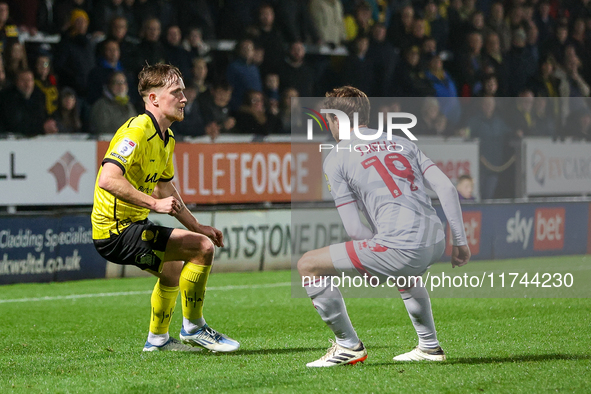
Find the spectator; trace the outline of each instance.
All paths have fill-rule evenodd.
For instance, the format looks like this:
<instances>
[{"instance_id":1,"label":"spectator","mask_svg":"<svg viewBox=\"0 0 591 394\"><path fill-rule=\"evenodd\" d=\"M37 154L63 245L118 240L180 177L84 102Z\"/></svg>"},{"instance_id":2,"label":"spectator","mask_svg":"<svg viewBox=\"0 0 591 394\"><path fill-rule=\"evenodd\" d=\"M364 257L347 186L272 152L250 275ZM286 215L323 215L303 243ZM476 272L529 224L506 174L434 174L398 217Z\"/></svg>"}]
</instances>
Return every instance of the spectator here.
<instances>
[{"instance_id":1,"label":"spectator","mask_svg":"<svg viewBox=\"0 0 591 394\"><path fill-rule=\"evenodd\" d=\"M198 137L206 134L204 120L197 100L198 90L197 86L193 84L188 84L184 92L187 101L184 108L184 118L182 122L175 122L171 127L176 136L178 136L180 141L184 137ZM217 128L217 125L213 126Z\"/></svg>"},{"instance_id":2,"label":"spectator","mask_svg":"<svg viewBox=\"0 0 591 394\"><path fill-rule=\"evenodd\" d=\"M190 54L182 45L182 34L179 26L174 25L167 28L166 41L164 44L165 54L165 58L167 62L178 67L182 75L190 75L191 67L192 69Z\"/></svg>"},{"instance_id":3,"label":"spectator","mask_svg":"<svg viewBox=\"0 0 591 394\"><path fill-rule=\"evenodd\" d=\"M127 31L131 39L132 36L135 39L139 36L139 28L142 24L138 23L135 17L135 12L136 0L123 0L123 13L122 17L126 20L127 24ZM109 20L109 28L111 28L111 25L114 18Z\"/></svg>"},{"instance_id":4,"label":"spectator","mask_svg":"<svg viewBox=\"0 0 591 394\"><path fill-rule=\"evenodd\" d=\"M138 48L139 40L133 37L128 34L128 22L126 18L122 17L116 17L111 20L106 40L99 46L99 56L104 52L103 48L104 44L110 41L115 41L119 44L120 57L120 61L123 68L124 69L130 72L134 70L139 62L137 58L138 54Z\"/></svg>"},{"instance_id":5,"label":"spectator","mask_svg":"<svg viewBox=\"0 0 591 394\"><path fill-rule=\"evenodd\" d=\"M369 40L367 36L357 36L354 40L351 46L351 54L346 58L343 69L343 84L353 86L365 92L370 96L374 96L373 87L373 81L375 77L374 70L374 64L372 58L368 57L367 54L369 47Z\"/></svg>"},{"instance_id":6,"label":"spectator","mask_svg":"<svg viewBox=\"0 0 591 394\"><path fill-rule=\"evenodd\" d=\"M119 44L113 40L109 40L102 45L103 52L98 60L98 65L91 70L88 77L88 93L86 97L88 104L92 105L102 96L104 86L113 72L125 72L120 61L120 53Z\"/></svg>"},{"instance_id":7,"label":"spectator","mask_svg":"<svg viewBox=\"0 0 591 394\"><path fill-rule=\"evenodd\" d=\"M164 63L166 58L166 52L160 40L161 30L161 22L156 18L149 18L144 22L141 34L140 35L141 41L138 47L138 63L136 66L136 70L135 74L137 74L146 63L152 65L159 63Z\"/></svg>"},{"instance_id":8,"label":"spectator","mask_svg":"<svg viewBox=\"0 0 591 394\"><path fill-rule=\"evenodd\" d=\"M134 37L142 38L142 32L144 28L146 22L151 19L159 17L159 7L158 2L151 0L135 0L132 10L133 12L134 25L139 27L139 31L131 32Z\"/></svg>"},{"instance_id":9,"label":"spectator","mask_svg":"<svg viewBox=\"0 0 591 394\"><path fill-rule=\"evenodd\" d=\"M277 27L275 23L275 13L271 5L267 3L263 3L259 8L258 13L258 22L253 31L253 37L257 45L263 49L265 54L261 67L261 73L264 75L268 73L277 73L285 55L283 35Z\"/></svg>"},{"instance_id":10,"label":"spectator","mask_svg":"<svg viewBox=\"0 0 591 394\"><path fill-rule=\"evenodd\" d=\"M551 6L549 0L541 0L537 5L537 7L534 13L534 22L539 30L540 42L545 43L551 36L552 31L554 31L555 23L554 19L550 16Z\"/></svg>"},{"instance_id":11,"label":"spectator","mask_svg":"<svg viewBox=\"0 0 591 394\"><path fill-rule=\"evenodd\" d=\"M305 62L306 49L301 41L297 41L290 44L287 58L285 60L279 73L281 88L293 87L299 91L301 97L312 97L314 93L314 85L315 79L314 70Z\"/></svg>"},{"instance_id":12,"label":"spectator","mask_svg":"<svg viewBox=\"0 0 591 394\"><path fill-rule=\"evenodd\" d=\"M520 138L535 135L536 131L535 132L536 127L534 113L534 95L532 91L528 89L524 89L519 93L517 98L515 98L515 105L510 107L508 111L507 110L506 122L516 136Z\"/></svg>"},{"instance_id":13,"label":"spectator","mask_svg":"<svg viewBox=\"0 0 591 394\"><path fill-rule=\"evenodd\" d=\"M28 69L27 57L24 45L19 42L15 42L6 48L5 55L5 62L6 72L8 79L14 83L17 73L21 70Z\"/></svg>"},{"instance_id":14,"label":"spectator","mask_svg":"<svg viewBox=\"0 0 591 394\"><path fill-rule=\"evenodd\" d=\"M205 0L182 0L179 7L182 11L180 14L180 25L182 30L186 32L189 31L189 36L192 29L198 28L201 36L207 39L216 39L216 34L215 30L216 28L215 23L216 11L211 1ZM207 56L207 53L202 52L198 55L202 57Z\"/></svg>"},{"instance_id":15,"label":"spectator","mask_svg":"<svg viewBox=\"0 0 591 394\"><path fill-rule=\"evenodd\" d=\"M461 113L461 108L460 103L457 97L457 90L454 82L447 72L443 69L443 63L440 56L436 55L429 60L428 69L425 74L425 78L430 82L435 92L435 95L438 99L441 111L451 124L452 125L456 125L460 119Z\"/></svg>"},{"instance_id":16,"label":"spectator","mask_svg":"<svg viewBox=\"0 0 591 394\"><path fill-rule=\"evenodd\" d=\"M124 73L119 71L114 71L110 76L101 98L92 105L90 117L90 129L93 134L114 134L122 124L123 124L130 118L138 114L129 100L127 79Z\"/></svg>"},{"instance_id":17,"label":"spectator","mask_svg":"<svg viewBox=\"0 0 591 394\"><path fill-rule=\"evenodd\" d=\"M567 119L564 130L563 135L567 137L572 137L576 141L582 140L584 141L591 142L591 111L586 108L582 108L578 110L571 113Z\"/></svg>"},{"instance_id":18,"label":"spectator","mask_svg":"<svg viewBox=\"0 0 591 394\"><path fill-rule=\"evenodd\" d=\"M233 88L232 98L230 102L230 107L237 110L244 99L245 92L249 90L262 91L262 83L258 67L253 63L254 59L254 44L250 39L245 39L238 42L236 55L238 57L227 67L227 80Z\"/></svg>"},{"instance_id":19,"label":"spectator","mask_svg":"<svg viewBox=\"0 0 591 394\"><path fill-rule=\"evenodd\" d=\"M511 164L511 161L506 159L506 147L509 142L511 133L509 129L501 118L495 113L496 105L496 99L492 97L485 97L479 101L480 105L479 112L468 120L468 126L471 138L478 138L480 147L480 195L482 199L490 199L495 197L495 193L499 179L499 175L506 171Z\"/></svg>"},{"instance_id":20,"label":"spectator","mask_svg":"<svg viewBox=\"0 0 591 394\"><path fill-rule=\"evenodd\" d=\"M483 74L482 70L483 66L482 45L483 45L482 35L478 32L475 31L468 34L467 39L467 43L468 47L467 51L459 56L456 65L456 77L458 80L460 87L460 95L463 97L470 97L478 94L482 86L480 82L482 79Z\"/></svg>"},{"instance_id":21,"label":"spectator","mask_svg":"<svg viewBox=\"0 0 591 394\"><path fill-rule=\"evenodd\" d=\"M485 30L485 34L495 33L498 35L500 44L501 52L505 53L510 49L511 45L511 30L504 17L504 5L500 2L496 2L492 4L490 13Z\"/></svg>"},{"instance_id":22,"label":"spectator","mask_svg":"<svg viewBox=\"0 0 591 394\"><path fill-rule=\"evenodd\" d=\"M43 94L35 85L33 72L26 69L22 69L17 72L14 86L6 89L2 90L0 100L0 133L13 133L22 135L27 137L31 137L42 134L46 131L51 131L49 126L45 131L46 112L45 105L45 98Z\"/></svg>"},{"instance_id":23,"label":"spectator","mask_svg":"<svg viewBox=\"0 0 591 394\"><path fill-rule=\"evenodd\" d=\"M40 91L42 91L45 97L46 115L51 116L58 108L58 99L59 93L57 87L57 79L51 72L51 62L49 56L43 54L37 57L35 65L35 84Z\"/></svg>"},{"instance_id":24,"label":"spectator","mask_svg":"<svg viewBox=\"0 0 591 394\"><path fill-rule=\"evenodd\" d=\"M381 23L375 23L372 28L372 35L368 49L367 56L372 62L374 66L373 75L373 86L371 90L376 96L381 97L387 96L387 90L391 83L394 71L399 61L399 57L397 51L390 42L386 41L386 35L387 31L385 26Z\"/></svg>"},{"instance_id":25,"label":"spectator","mask_svg":"<svg viewBox=\"0 0 591 394\"><path fill-rule=\"evenodd\" d=\"M87 79L91 69L95 66L94 48L93 44L87 35L89 20L87 13L80 9L75 9L72 13L70 19L70 28L63 34L60 42L57 47L57 54L54 62L57 74L62 84L74 88L78 95L85 95L87 91Z\"/></svg>"},{"instance_id":26,"label":"spectator","mask_svg":"<svg viewBox=\"0 0 591 394\"><path fill-rule=\"evenodd\" d=\"M5 1L0 1L0 54L5 54L6 48L15 43L18 42L18 37L19 35L17 26L13 23L9 15L9 4Z\"/></svg>"},{"instance_id":27,"label":"spectator","mask_svg":"<svg viewBox=\"0 0 591 394\"><path fill-rule=\"evenodd\" d=\"M54 113L53 118L57 124L58 133L63 134L74 134L82 131L82 123L80 117L80 113L76 95L73 89L66 87L60 92L59 99L59 105L58 110Z\"/></svg>"},{"instance_id":28,"label":"spectator","mask_svg":"<svg viewBox=\"0 0 591 394\"><path fill-rule=\"evenodd\" d=\"M437 99L432 97L427 97L424 101L421 110L421 115L418 121L416 128L418 135L435 136L448 136L447 119L440 111L440 105Z\"/></svg>"},{"instance_id":29,"label":"spectator","mask_svg":"<svg viewBox=\"0 0 591 394\"><path fill-rule=\"evenodd\" d=\"M514 97L527 86L527 82L536 72L537 62L530 52L526 50L526 34L523 29L519 29L513 32L512 47L505 58L507 70L511 70L508 73L507 87L509 96Z\"/></svg>"},{"instance_id":30,"label":"spectator","mask_svg":"<svg viewBox=\"0 0 591 394\"><path fill-rule=\"evenodd\" d=\"M498 84L498 80L495 74L486 74L482 82L483 88L479 96L482 97L498 97L498 90L499 86Z\"/></svg>"},{"instance_id":31,"label":"spectator","mask_svg":"<svg viewBox=\"0 0 591 394\"><path fill-rule=\"evenodd\" d=\"M245 95L244 102L236 115L236 128L239 133L246 134L253 134L256 136L264 136L281 132L282 127L279 118L265 110L264 101L264 97L261 92L250 90Z\"/></svg>"},{"instance_id":32,"label":"spectator","mask_svg":"<svg viewBox=\"0 0 591 394\"><path fill-rule=\"evenodd\" d=\"M425 20L421 18L416 18L413 22L411 33L404 36L401 41L401 49L403 50L409 47L416 46L420 48L423 44L426 38L425 31Z\"/></svg>"},{"instance_id":33,"label":"spectator","mask_svg":"<svg viewBox=\"0 0 591 394\"><path fill-rule=\"evenodd\" d=\"M476 200L473 194L474 183L473 179L470 175L464 174L459 177L457 183L456 187L458 195L460 202L470 201L474 201Z\"/></svg>"},{"instance_id":34,"label":"spectator","mask_svg":"<svg viewBox=\"0 0 591 394\"><path fill-rule=\"evenodd\" d=\"M94 9L92 15L91 31L99 34L106 35L111 20L116 17L125 17L125 10L122 4L123 0L108 0L100 1L94 3Z\"/></svg>"},{"instance_id":35,"label":"spectator","mask_svg":"<svg viewBox=\"0 0 591 394\"><path fill-rule=\"evenodd\" d=\"M591 49L589 43L586 37L586 29L585 22L583 18L576 18L573 24L572 32L570 38L569 43L574 46L575 52L582 62L583 75L588 75L588 71L586 71L590 69L591 53L590 55Z\"/></svg>"},{"instance_id":36,"label":"spectator","mask_svg":"<svg viewBox=\"0 0 591 394\"><path fill-rule=\"evenodd\" d=\"M344 15L342 5L340 0L310 0L310 12L320 39L323 43L335 45L339 45L346 40L346 34L344 22Z\"/></svg>"},{"instance_id":37,"label":"spectator","mask_svg":"<svg viewBox=\"0 0 591 394\"><path fill-rule=\"evenodd\" d=\"M392 20L387 31L387 37L388 41L392 43L395 47L400 49L402 45L402 39L407 35L411 34L415 15L414 8L410 5L406 5L401 9L399 14L393 14Z\"/></svg>"},{"instance_id":38,"label":"spectator","mask_svg":"<svg viewBox=\"0 0 591 394\"><path fill-rule=\"evenodd\" d=\"M395 76L393 80L393 85L390 90L392 96L405 97L413 97L434 96L434 90L431 85L426 79L423 71L420 66L420 55L418 47L411 47L405 50L402 60L396 69Z\"/></svg>"},{"instance_id":39,"label":"spectator","mask_svg":"<svg viewBox=\"0 0 591 394\"><path fill-rule=\"evenodd\" d=\"M320 41L309 12L308 1L296 0L282 0L277 2L277 6L276 10L277 16L278 26L281 26L283 35L287 42L293 42L297 41L317 44Z\"/></svg>"},{"instance_id":40,"label":"spectator","mask_svg":"<svg viewBox=\"0 0 591 394\"><path fill-rule=\"evenodd\" d=\"M501 48L499 35L494 32L490 32L486 37L485 42L485 46L483 60L484 64L492 66L494 68L494 72L498 77L497 82L500 82L502 85L498 87L500 91L500 96L503 96L507 88L505 85L508 79L508 74L509 70L507 69L505 61Z\"/></svg>"},{"instance_id":41,"label":"spectator","mask_svg":"<svg viewBox=\"0 0 591 394\"><path fill-rule=\"evenodd\" d=\"M230 115L230 110L229 105L232 95L232 87L227 81L218 81L213 87L211 96L206 97L204 100L200 100L200 104L205 124L209 126L212 122L216 124L217 128L206 128L206 131L213 141L220 134L229 134L235 132L234 128L236 124L236 121L234 117Z\"/></svg>"},{"instance_id":42,"label":"spectator","mask_svg":"<svg viewBox=\"0 0 591 394\"><path fill-rule=\"evenodd\" d=\"M434 39L440 48L448 48L449 25L447 20L440 15L438 6L434 0L428 0L424 7L425 29L425 35Z\"/></svg>"},{"instance_id":43,"label":"spectator","mask_svg":"<svg viewBox=\"0 0 591 394\"><path fill-rule=\"evenodd\" d=\"M543 47L542 56L552 55L556 59L558 63L562 63L564 59L564 52L566 47L568 43L568 24L559 23L556 27L554 36L547 40Z\"/></svg>"},{"instance_id":44,"label":"spectator","mask_svg":"<svg viewBox=\"0 0 591 394\"><path fill-rule=\"evenodd\" d=\"M188 51L191 58L193 60L196 58L204 58L207 62L212 60L209 54L211 50L211 47L203 41L202 30L198 27L190 27L187 36L183 42L183 47Z\"/></svg>"},{"instance_id":45,"label":"spectator","mask_svg":"<svg viewBox=\"0 0 591 394\"><path fill-rule=\"evenodd\" d=\"M460 11L462 6L462 0L450 0L449 5L447 8L447 16L449 23L449 36L448 40L449 44L449 49L456 54L464 50L465 37L465 28L464 21L460 15Z\"/></svg>"},{"instance_id":46,"label":"spectator","mask_svg":"<svg viewBox=\"0 0 591 394\"><path fill-rule=\"evenodd\" d=\"M585 98L590 96L590 87L584 80L579 73L579 69L581 66L581 62L575 52L574 47L568 46L565 51L565 58L563 66L554 73L561 80L560 87L560 92L562 97L568 97L568 99L563 101L563 116L567 116L572 111L578 111L587 107Z\"/></svg>"},{"instance_id":47,"label":"spectator","mask_svg":"<svg viewBox=\"0 0 591 394\"><path fill-rule=\"evenodd\" d=\"M539 64L540 56L538 45L538 30L535 24L531 23L530 27L526 31L526 52L528 52L530 57L535 63L535 65Z\"/></svg>"},{"instance_id":48,"label":"spectator","mask_svg":"<svg viewBox=\"0 0 591 394\"><path fill-rule=\"evenodd\" d=\"M560 80L553 74L556 70L556 61L552 55L548 55L540 64L538 72L529 81L528 86L536 95L545 97L558 98L560 95Z\"/></svg>"},{"instance_id":49,"label":"spectator","mask_svg":"<svg viewBox=\"0 0 591 394\"><path fill-rule=\"evenodd\" d=\"M187 79L187 82L195 87L197 91L197 96L200 97L203 95L211 95L209 83L207 83L208 71L208 66L206 60L203 58L194 58L192 61L192 67L190 75L192 79Z\"/></svg>"},{"instance_id":50,"label":"spectator","mask_svg":"<svg viewBox=\"0 0 591 394\"><path fill-rule=\"evenodd\" d=\"M278 114L279 110L279 99L280 101L279 89L280 83L278 74L266 74L264 81L264 94L267 99L269 111L276 115Z\"/></svg>"},{"instance_id":51,"label":"spectator","mask_svg":"<svg viewBox=\"0 0 591 394\"><path fill-rule=\"evenodd\" d=\"M84 10L87 14L92 12L92 0L63 0L61 1L56 1L55 6L55 10L53 11L55 15L55 22L59 29L60 34L64 32L70 28L71 24L70 20L72 12L76 9Z\"/></svg>"},{"instance_id":52,"label":"spectator","mask_svg":"<svg viewBox=\"0 0 591 394\"><path fill-rule=\"evenodd\" d=\"M370 7L364 2L359 2L355 9L354 14L345 16L344 21L346 37L346 41L351 41L360 36L369 36L371 27L374 23Z\"/></svg>"},{"instance_id":53,"label":"spectator","mask_svg":"<svg viewBox=\"0 0 591 394\"><path fill-rule=\"evenodd\" d=\"M281 132L285 134L300 135L304 134L306 132L302 115L302 111L299 110L300 106L299 95L296 89L292 88L286 88L283 92L280 106L279 117L281 122L282 128ZM292 112L292 108L297 108L296 113Z\"/></svg>"},{"instance_id":54,"label":"spectator","mask_svg":"<svg viewBox=\"0 0 591 394\"><path fill-rule=\"evenodd\" d=\"M556 118L553 110L549 110L548 105L552 105L551 98L539 96L534 99L534 104L533 115L535 127L534 131L534 135L538 136L553 137L557 137L557 118Z\"/></svg>"}]
</instances>

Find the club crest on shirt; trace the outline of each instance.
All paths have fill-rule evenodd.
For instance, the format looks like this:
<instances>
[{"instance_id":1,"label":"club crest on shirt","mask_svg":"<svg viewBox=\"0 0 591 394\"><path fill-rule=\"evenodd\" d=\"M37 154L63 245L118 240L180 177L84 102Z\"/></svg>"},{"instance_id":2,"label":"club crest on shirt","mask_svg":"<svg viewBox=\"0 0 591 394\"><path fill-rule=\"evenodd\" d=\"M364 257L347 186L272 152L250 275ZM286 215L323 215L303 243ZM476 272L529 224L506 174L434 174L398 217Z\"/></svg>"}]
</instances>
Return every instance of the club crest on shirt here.
<instances>
[{"instance_id":1,"label":"club crest on shirt","mask_svg":"<svg viewBox=\"0 0 591 394\"><path fill-rule=\"evenodd\" d=\"M133 151L137 145L135 142L128 138L124 138L118 146L117 148L117 152L121 155L125 157L129 156Z\"/></svg>"}]
</instances>

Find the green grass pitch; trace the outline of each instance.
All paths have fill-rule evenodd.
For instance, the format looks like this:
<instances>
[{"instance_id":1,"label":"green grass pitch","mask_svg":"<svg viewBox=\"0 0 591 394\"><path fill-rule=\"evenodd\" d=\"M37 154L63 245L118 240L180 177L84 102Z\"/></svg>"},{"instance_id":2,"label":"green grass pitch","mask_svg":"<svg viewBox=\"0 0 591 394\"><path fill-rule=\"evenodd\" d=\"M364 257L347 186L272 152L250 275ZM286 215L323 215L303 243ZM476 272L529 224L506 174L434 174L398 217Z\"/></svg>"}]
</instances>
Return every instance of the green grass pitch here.
<instances>
[{"instance_id":1,"label":"green grass pitch","mask_svg":"<svg viewBox=\"0 0 591 394\"><path fill-rule=\"evenodd\" d=\"M305 364L324 355L331 334L307 299L291 298L289 271L270 272L211 274L204 315L210 325L242 342L240 351L230 354L141 353L147 334L153 278L98 280L61 283L0 286L0 393L157 393L240 392L273 393L306 392L397 393L462 393L495 392L500 393L591 392L591 298L526 299L506 298L435 298L432 303L439 338L448 356L446 363L394 363L391 358L416 346L416 336L401 299L395 294L393 299L347 299L347 306L354 325L369 351L369 357L365 364L324 369L307 369ZM555 264L580 263L585 257L572 256L528 260ZM487 265L498 269L511 269L516 260L470 263ZM171 326L171 333L177 338L181 322L180 301ZM86 295L133 291L128 295L94 297ZM434 266L432 271L451 268L447 264ZM29 299L21 302L5 300Z\"/></svg>"}]
</instances>

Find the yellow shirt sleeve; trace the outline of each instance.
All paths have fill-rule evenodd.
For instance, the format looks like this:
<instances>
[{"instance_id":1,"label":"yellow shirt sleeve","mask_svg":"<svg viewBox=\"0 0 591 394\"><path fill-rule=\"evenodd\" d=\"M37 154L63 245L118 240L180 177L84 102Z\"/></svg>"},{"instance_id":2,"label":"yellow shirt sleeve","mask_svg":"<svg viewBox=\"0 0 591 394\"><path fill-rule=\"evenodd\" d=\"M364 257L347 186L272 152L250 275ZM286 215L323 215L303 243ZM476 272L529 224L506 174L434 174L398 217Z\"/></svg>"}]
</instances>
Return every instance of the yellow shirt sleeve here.
<instances>
[{"instance_id":1,"label":"yellow shirt sleeve","mask_svg":"<svg viewBox=\"0 0 591 394\"><path fill-rule=\"evenodd\" d=\"M117 132L113 138L102 162L110 162L119 166L125 174L138 159L142 156L141 151L145 148L141 145L146 144L144 132L141 128L126 128Z\"/></svg>"}]
</instances>

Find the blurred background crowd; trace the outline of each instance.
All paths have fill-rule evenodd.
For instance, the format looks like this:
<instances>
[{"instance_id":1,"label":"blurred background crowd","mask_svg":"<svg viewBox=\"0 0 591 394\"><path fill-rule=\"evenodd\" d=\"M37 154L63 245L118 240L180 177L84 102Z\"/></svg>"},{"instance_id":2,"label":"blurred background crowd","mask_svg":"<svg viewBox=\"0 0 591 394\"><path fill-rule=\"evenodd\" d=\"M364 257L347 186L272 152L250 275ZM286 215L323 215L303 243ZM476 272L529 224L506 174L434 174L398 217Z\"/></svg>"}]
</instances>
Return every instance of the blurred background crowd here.
<instances>
[{"instance_id":1,"label":"blurred background crowd","mask_svg":"<svg viewBox=\"0 0 591 394\"><path fill-rule=\"evenodd\" d=\"M126 119L144 110L137 91L137 73L147 63L167 62L180 67L187 89L186 121L172 125L179 137L217 136L232 133L263 135L291 133L291 98L322 96L327 89L344 84L354 85L374 97L392 97L392 109L409 110L401 97L426 97L415 111L420 120L413 134L476 137L489 141L493 150L510 140L534 135L591 140L591 114L588 101L591 79L591 0L413 0L0 0L0 134L12 133L25 136L61 133L113 134Z\"/></svg>"}]
</instances>

